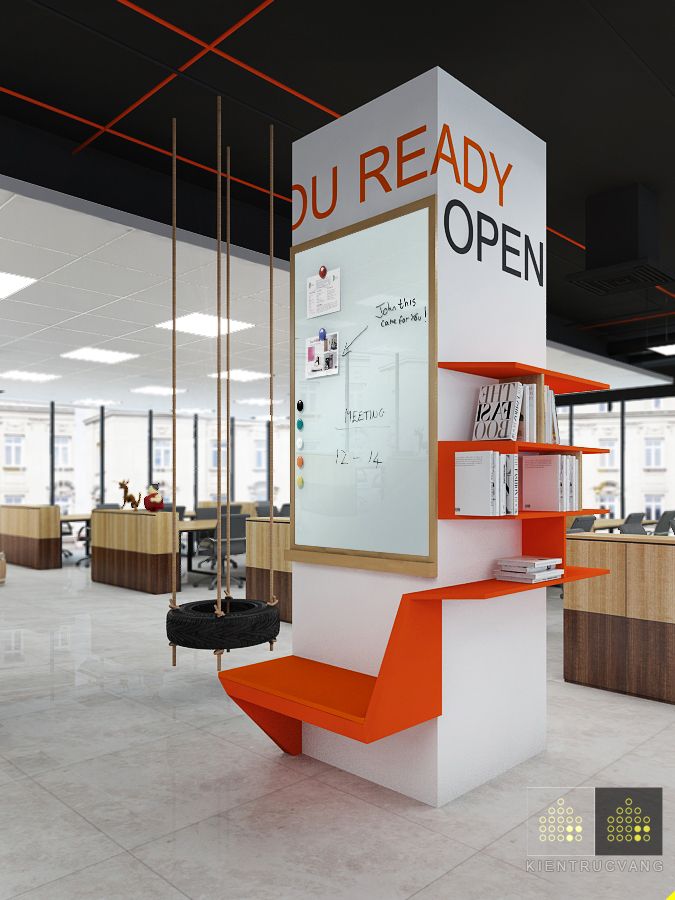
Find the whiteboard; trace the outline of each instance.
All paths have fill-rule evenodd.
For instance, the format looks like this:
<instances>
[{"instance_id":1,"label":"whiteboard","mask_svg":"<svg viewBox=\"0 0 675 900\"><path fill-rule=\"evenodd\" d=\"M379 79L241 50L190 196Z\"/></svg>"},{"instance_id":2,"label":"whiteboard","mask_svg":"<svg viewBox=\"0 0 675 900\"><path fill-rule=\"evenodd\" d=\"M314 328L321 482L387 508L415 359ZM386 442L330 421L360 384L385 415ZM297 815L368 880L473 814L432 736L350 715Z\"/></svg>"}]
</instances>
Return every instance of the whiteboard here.
<instances>
[{"instance_id":1,"label":"whiteboard","mask_svg":"<svg viewBox=\"0 0 675 900\"><path fill-rule=\"evenodd\" d=\"M426 200L293 249L293 359L291 428L292 440L293 547L341 553L435 561L435 462L436 458L435 395L436 376L434 226L432 201ZM316 275L322 268L338 287L321 308L331 311L316 315ZM325 329L326 340L319 340L319 329ZM303 411L296 410L297 400L302 400Z\"/></svg>"}]
</instances>

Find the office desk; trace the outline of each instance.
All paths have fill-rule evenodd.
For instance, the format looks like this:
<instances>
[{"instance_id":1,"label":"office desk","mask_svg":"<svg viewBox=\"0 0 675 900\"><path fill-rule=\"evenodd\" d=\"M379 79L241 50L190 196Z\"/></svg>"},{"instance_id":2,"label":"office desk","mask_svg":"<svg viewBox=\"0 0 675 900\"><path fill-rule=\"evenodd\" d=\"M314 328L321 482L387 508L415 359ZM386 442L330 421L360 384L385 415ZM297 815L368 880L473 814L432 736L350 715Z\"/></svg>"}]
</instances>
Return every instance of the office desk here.
<instances>
[{"instance_id":1,"label":"office desk","mask_svg":"<svg viewBox=\"0 0 675 900\"><path fill-rule=\"evenodd\" d=\"M171 572L173 556L174 528L175 517L169 513L140 510L114 510L94 509L91 515L91 576L94 581L154 594L169 593L171 589ZM180 590L180 556L177 561L177 590Z\"/></svg>"},{"instance_id":2,"label":"office desk","mask_svg":"<svg viewBox=\"0 0 675 900\"><path fill-rule=\"evenodd\" d=\"M567 564L607 568L611 573L601 578L567 584L564 591L564 678L568 681L667 702L675 703L675 538L649 535L597 534L567 535Z\"/></svg>"},{"instance_id":3,"label":"office desk","mask_svg":"<svg viewBox=\"0 0 675 900\"><path fill-rule=\"evenodd\" d=\"M89 513L77 514L73 513L65 514L60 515L60 521L63 523L90 522L92 513L90 512Z\"/></svg>"},{"instance_id":4,"label":"office desk","mask_svg":"<svg viewBox=\"0 0 675 900\"><path fill-rule=\"evenodd\" d=\"M246 599L258 599L265 600L269 598L270 528L269 517L250 517L246 522ZM285 554L290 545L290 519L286 517L275 517L272 526L272 559L274 574L274 592L279 602L280 619L285 622L292 622L292 575L290 562L286 561Z\"/></svg>"},{"instance_id":5,"label":"office desk","mask_svg":"<svg viewBox=\"0 0 675 900\"><path fill-rule=\"evenodd\" d=\"M206 531L210 531L215 532L217 525L217 518L200 520L188 521L183 520L178 522L178 532L187 534L187 572L190 573L196 572L200 574L209 574L206 572L199 572L199 570L194 569L192 564L195 553L195 533ZM223 548L224 546L224 536L223 534Z\"/></svg>"},{"instance_id":6,"label":"office desk","mask_svg":"<svg viewBox=\"0 0 675 900\"><path fill-rule=\"evenodd\" d=\"M624 524L625 519L597 519L593 526L593 532L603 531L605 530L612 532ZM655 525L657 520L649 520L645 519L642 524L645 526L650 525Z\"/></svg>"},{"instance_id":7,"label":"office desk","mask_svg":"<svg viewBox=\"0 0 675 900\"><path fill-rule=\"evenodd\" d=\"M0 550L4 552L7 562L37 569L53 569L61 567L61 545L60 510L57 505L1 505L0 510Z\"/></svg>"}]
</instances>

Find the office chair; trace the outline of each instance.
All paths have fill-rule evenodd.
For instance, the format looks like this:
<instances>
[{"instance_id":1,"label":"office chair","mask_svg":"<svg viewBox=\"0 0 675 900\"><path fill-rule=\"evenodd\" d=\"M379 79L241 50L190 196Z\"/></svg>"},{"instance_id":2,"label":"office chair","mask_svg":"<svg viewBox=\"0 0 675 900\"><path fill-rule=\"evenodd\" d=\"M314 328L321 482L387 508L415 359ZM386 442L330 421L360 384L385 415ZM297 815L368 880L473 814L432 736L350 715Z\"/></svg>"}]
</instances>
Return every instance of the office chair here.
<instances>
[{"instance_id":1,"label":"office chair","mask_svg":"<svg viewBox=\"0 0 675 900\"><path fill-rule=\"evenodd\" d=\"M593 515L577 517L573 520L571 527L567 530L567 534L592 532L596 517Z\"/></svg>"},{"instance_id":2,"label":"office chair","mask_svg":"<svg viewBox=\"0 0 675 900\"><path fill-rule=\"evenodd\" d=\"M628 515L623 524L619 528L619 532L623 534L647 534L646 530L642 524L644 517L644 512L634 513Z\"/></svg>"},{"instance_id":3,"label":"office chair","mask_svg":"<svg viewBox=\"0 0 675 900\"><path fill-rule=\"evenodd\" d=\"M256 513L258 517L269 517L270 513L270 507L269 502L257 502L256 505ZM276 509L274 509L274 513L276 516Z\"/></svg>"},{"instance_id":4,"label":"office chair","mask_svg":"<svg viewBox=\"0 0 675 900\"><path fill-rule=\"evenodd\" d=\"M102 504L98 504L96 508L99 509L120 509L120 503L104 503Z\"/></svg>"},{"instance_id":5,"label":"office chair","mask_svg":"<svg viewBox=\"0 0 675 900\"><path fill-rule=\"evenodd\" d=\"M90 550L91 530L90 523L86 522L78 531L77 536L77 541L84 541L85 547L85 553L83 557L77 561L76 566L84 565L85 567L89 567L91 558Z\"/></svg>"},{"instance_id":6,"label":"office chair","mask_svg":"<svg viewBox=\"0 0 675 900\"><path fill-rule=\"evenodd\" d=\"M232 559L232 556L246 554L246 526L247 514L231 515L230 536L230 559L232 568L238 570L239 566L236 560ZM215 537L208 537L204 543L209 545L209 554L208 561L212 571L215 571L216 565L217 542ZM221 540L223 552L226 550L226 516L222 516L222 533ZM236 581L241 588L245 579L245 566L243 571L231 573ZM212 591L217 581L215 573L208 588ZM224 554L222 560L223 574L225 570L226 559Z\"/></svg>"},{"instance_id":7,"label":"office chair","mask_svg":"<svg viewBox=\"0 0 675 900\"><path fill-rule=\"evenodd\" d=\"M61 522L61 541L62 545L61 549L62 557L65 559L71 558L74 555L70 549L63 547L63 538L66 536L72 536L73 534L72 525L69 523Z\"/></svg>"},{"instance_id":8,"label":"office chair","mask_svg":"<svg viewBox=\"0 0 675 900\"><path fill-rule=\"evenodd\" d=\"M667 511L662 513L654 529L653 534L655 535L666 536L670 533L671 527L675 532L675 527L672 526L675 524L675 510Z\"/></svg>"},{"instance_id":9,"label":"office chair","mask_svg":"<svg viewBox=\"0 0 675 900\"><path fill-rule=\"evenodd\" d=\"M279 517L290 517L290 503L284 503L281 507L279 513Z\"/></svg>"},{"instance_id":10,"label":"office chair","mask_svg":"<svg viewBox=\"0 0 675 900\"><path fill-rule=\"evenodd\" d=\"M186 509L186 505L177 505L176 509L178 516L179 521L183 521ZM171 512L173 509L173 504L170 502L165 502L162 510L159 511L164 512Z\"/></svg>"}]
</instances>

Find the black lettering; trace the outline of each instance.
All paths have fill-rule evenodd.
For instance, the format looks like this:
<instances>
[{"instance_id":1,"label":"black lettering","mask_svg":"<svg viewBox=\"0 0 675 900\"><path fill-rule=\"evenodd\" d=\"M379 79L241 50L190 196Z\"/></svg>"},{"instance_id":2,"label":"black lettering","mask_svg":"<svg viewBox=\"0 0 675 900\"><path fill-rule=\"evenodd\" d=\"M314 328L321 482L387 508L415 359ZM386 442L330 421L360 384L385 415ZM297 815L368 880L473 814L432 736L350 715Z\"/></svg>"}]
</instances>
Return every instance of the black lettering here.
<instances>
[{"instance_id":1,"label":"black lettering","mask_svg":"<svg viewBox=\"0 0 675 900\"><path fill-rule=\"evenodd\" d=\"M467 207L459 200L453 199L446 205L444 213L444 227L447 241L455 252L459 254L466 254L470 249L473 242L473 225L470 213ZM468 232L467 240L464 246L457 245L452 237L450 227L450 216L453 208L460 208L465 216Z\"/></svg>"},{"instance_id":2,"label":"black lettering","mask_svg":"<svg viewBox=\"0 0 675 900\"><path fill-rule=\"evenodd\" d=\"M477 257L478 261L482 261L482 245L493 246L497 245L498 236L499 232L497 224L490 216L479 211L477 214ZM492 237L489 238L485 236L483 227L484 223L489 223L492 228Z\"/></svg>"},{"instance_id":3,"label":"black lettering","mask_svg":"<svg viewBox=\"0 0 675 900\"><path fill-rule=\"evenodd\" d=\"M520 271L512 268L507 265L507 253L511 253L516 256L520 256L520 249L512 246L507 243L507 233L516 237L520 237L522 232L502 223L502 270L517 277L521 277Z\"/></svg>"},{"instance_id":4,"label":"black lettering","mask_svg":"<svg viewBox=\"0 0 675 900\"><path fill-rule=\"evenodd\" d=\"M539 285L543 287L543 274L544 260L543 243L539 241L539 265L537 265L532 244L529 236L525 233L525 280L529 280L529 263L531 258L533 268Z\"/></svg>"}]
</instances>

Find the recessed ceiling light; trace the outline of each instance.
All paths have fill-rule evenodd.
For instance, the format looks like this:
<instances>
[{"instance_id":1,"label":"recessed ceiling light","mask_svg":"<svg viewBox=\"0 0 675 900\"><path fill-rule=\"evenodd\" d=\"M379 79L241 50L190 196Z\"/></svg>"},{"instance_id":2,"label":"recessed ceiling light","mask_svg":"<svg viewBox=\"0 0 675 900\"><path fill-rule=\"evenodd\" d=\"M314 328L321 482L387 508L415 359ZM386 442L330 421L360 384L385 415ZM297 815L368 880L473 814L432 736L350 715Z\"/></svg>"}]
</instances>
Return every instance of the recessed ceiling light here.
<instances>
[{"instance_id":1,"label":"recessed ceiling light","mask_svg":"<svg viewBox=\"0 0 675 900\"><path fill-rule=\"evenodd\" d=\"M205 408L178 408L176 412L180 414L199 415L207 415L212 414L215 412L213 409Z\"/></svg>"},{"instance_id":2,"label":"recessed ceiling light","mask_svg":"<svg viewBox=\"0 0 675 900\"><path fill-rule=\"evenodd\" d=\"M115 351L91 347L82 347L82 348L61 354L62 358L102 363L111 365L123 362L131 359L138 358L139 354Z\"/></svg>"},{"instance_id":3,"label":"recessed ceiling light","mask_svg":"<svg viewBox=\"0 0 675 900\"><path fill-rule=\"evenodd\" d=\"M61 377L60 375L16 370L10 370L0 374L0 379L4 378L10 380L39 383L52 381Z\"/></svg>"},{"instance_id":4,"label":"recessed ceiling light","mask_svg":"<svg viewBox=\"0 0 675 900\"><path fill-rule=\"evenodd\" d=\"M35 283L37 279L4 272L0 272L0 300L8 297Z\"/></svg>"},{"instance_id":5,"label":"recessed ceiling light","mask_svg":"<svg viewBox=\"0 0 675 900\"><path fill-rule=\"evenodd\" d=\"M236 403L240 405L259 406L264 407L269 405L269 398L245 398L235 400ZM275 406L284 402L280 399L276 399L273 402Z\"/></svg>"},{"instance_id":6,"label":"recessed ceiling light","mask_svg":"<svg viewBox=\"0 0 675 900\"><path fill-rule=\"evenodd\" d=\"M162 396L172 396L172 388L164 386L147 386L145 387L131 389L131 393ZM176 391L177 394L182 394L186 392L186 389L182 388L178 388Z\"/></svg>"},{"instance_id":7,"label":"recessed ceiling light","mask_svg":"<svg viewBox=\"0 0 675 900\"><path fill-rule=\"evenodd\" d=\"M654 352L667 356L675 356L675 344L669 344L665 345L650 347L648 349Z\"/></svg>"},{"instance_id":8,"label":"recessed ceiling light","mask_svg":"<svg viewBox=\"0 0 675 900\"><path fill-rule=\"evenodd\" d=\"M97 399L87 398L79 400L73 402L73 406L97 407L104 406L115 406L120 404L120 401L105 399Z\"/></svg>"},{"instance_id":9,"label":"recessed ceiling light","mask_svg":"<svg viewBox=\"0 0 675 900\"><path fill-rule=\"evenodd\" d=\"M200 313L193 313L176 318L176 331L207 337L217 337L218 320L217 316ZM231 319L230 334L254 327L252 323L243 322ZM154 327L172 330L172 321L169 320L158 324ZM223 336L227 334L227 318L221 318L221 332Z\"/></svg>"},{"instance_id":10,"label":"recessed ceiling light","mask_svg":"<svg viewBox=\"0 0 675 900\"><path fill-rule=\"evenodd\" d=\"M257 421L265 421L269 422L269 414L265 415L261 415L251 416L252 420ZM289 416L278 415L273 417L273 422L289 422Z\"/></svg>"},{"instance_id":11,"label":"recessed ceiling light","mask_svg":"<svg viewBox=\"0 0 675 900\"><path fill-rule=\"evenodd\" d=\"M269 374L249 370L237 369L231 369L230 378L232 381L245 382L269 378ZM227 379L227 372L223 372L221 375L221 379ZM217 373L213 373L208 376L212 378L217 378Z\"/></svg>"}]
</instances>

